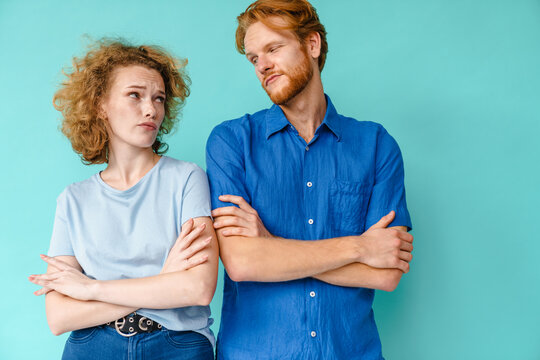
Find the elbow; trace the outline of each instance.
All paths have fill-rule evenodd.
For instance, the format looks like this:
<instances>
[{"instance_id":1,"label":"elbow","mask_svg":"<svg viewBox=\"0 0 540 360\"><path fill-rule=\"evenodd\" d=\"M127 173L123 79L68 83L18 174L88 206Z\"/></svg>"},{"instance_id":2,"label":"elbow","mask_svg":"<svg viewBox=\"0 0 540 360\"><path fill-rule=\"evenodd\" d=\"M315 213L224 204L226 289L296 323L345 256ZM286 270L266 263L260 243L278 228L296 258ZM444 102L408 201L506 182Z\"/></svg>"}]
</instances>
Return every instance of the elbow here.
<instances>
[{"instance_id":1,"label":"elbow","mask_svg":"<svg viewBox=\"0 0 540 360\"><path fill-rule=\"evenodd\" d=\"M251 262L245 257L241 254L237 252L233 252L231 253L222 247L220 248L221 252L221 259L227 274L230 279L236 282L250 281L254 280L254 275L255 269L250 267Z\"/></svg>"},{"instance_id":2,"label":"elbow","mask_svg":"<svg viewBox=\"0 0 540 360\"><path fill-rule=\"evenodd\" d=\"M51 332L54 336L58 336L63 334L67 331L60 320L61 319L54 318L54 317L47 314L47 320L49 328Z\"/></svg>"},{"instance_id":3,"label":"elbow","mask_svg":"<svg viewBox=\"0 0 540 360\"><path fill-rule=\"evenodd\" d=\"M379 289L385 291L389 292L393 292L397 287L400 281L403 274L400 270L394 269L390 270L388 270L386 274L381 278L381 281Z\"/></svg>"},{"instance_id":4,"label":"elbow","mask_svg":"<svg viewBox=\"0 0 540 360\"><path fill-rule=\"evenodd\" d=\"M194 296L193 301L194 305L199 306L209 306L214 296L217 283L217 272L215 276L206 280L200 281L199 285L194 292Z\"/></svg>"},{"instance_id":5,"label":"elbow","mask_svg":"<svg viewBox=\"0 0 540 360\"><path fill-rule=\"evenodd\" d=\"M197 302L197 305L202 306L209 306L213 298L215 291L215 286L212 288L205 286L201 291L196 302Z\"/></svg>"},{"instance_id":6,"label":"elbow","mask_svg":"<svg viewBox=\"0 0 540 360\"><path fill-rule=\"evenodd\" d=\"M57 311L59 310L53 301L57 299L52 299L52 297L56 297L57 293L54 294L47 294L46 303L46 313L47 321L49 328L51 332L54 336L58 336L68 331L65 325L65 321L62 317L62 311Z\"/></svg>"},{"instance_id":7,"label":"elbow","mask_svg":"<svg viewBox=\"0 0 540 360\"><path fill-rule=\"evenodd\" d=\"M228 276L232 280L236 282L253 281L253 271L240 261L240 259L236 259L233 262L232 259L226 260L222 259L223 263Z\"/></svg>"}]
</instances>

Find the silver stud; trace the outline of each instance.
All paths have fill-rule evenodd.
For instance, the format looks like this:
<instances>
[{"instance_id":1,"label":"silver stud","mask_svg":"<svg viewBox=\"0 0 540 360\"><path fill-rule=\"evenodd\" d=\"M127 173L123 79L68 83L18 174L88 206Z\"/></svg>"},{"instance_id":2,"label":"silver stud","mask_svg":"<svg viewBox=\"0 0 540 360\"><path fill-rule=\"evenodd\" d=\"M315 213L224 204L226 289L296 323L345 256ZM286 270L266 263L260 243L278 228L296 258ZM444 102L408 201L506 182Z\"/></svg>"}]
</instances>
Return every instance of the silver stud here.
<instances>
[{"instance_id":1,"label":"silver stud","mask_svg":"<svg viewBox=\"0 0 540 360\"><path fill-rule=\"evenodd\" d=\"M134 332L134 328L133 327L129 327L129 332Z\"/></svg>"}]
</instances>

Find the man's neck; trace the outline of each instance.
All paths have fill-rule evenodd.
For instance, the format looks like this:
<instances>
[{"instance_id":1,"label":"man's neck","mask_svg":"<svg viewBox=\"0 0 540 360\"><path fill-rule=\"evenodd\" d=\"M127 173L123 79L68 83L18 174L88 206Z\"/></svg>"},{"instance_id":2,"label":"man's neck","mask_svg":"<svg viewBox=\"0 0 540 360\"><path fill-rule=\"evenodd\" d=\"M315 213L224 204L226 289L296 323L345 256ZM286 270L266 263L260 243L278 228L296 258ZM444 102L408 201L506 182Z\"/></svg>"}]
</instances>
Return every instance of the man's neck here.
<instances>
[{"instance_id":1,"label":"man's neck","mask_svg":"<svg viewBox=\"0 0 540 360\"><path fill-rule=\"evenodd\" d=\"M280 105L280 107L289 121L296 129L304 140L309 143L314 136L316 130L323 120L326 113L326 109L327 105L321 80L317 73L311 80L304 90L285 105Z\"/></svg>"}]
</instances>

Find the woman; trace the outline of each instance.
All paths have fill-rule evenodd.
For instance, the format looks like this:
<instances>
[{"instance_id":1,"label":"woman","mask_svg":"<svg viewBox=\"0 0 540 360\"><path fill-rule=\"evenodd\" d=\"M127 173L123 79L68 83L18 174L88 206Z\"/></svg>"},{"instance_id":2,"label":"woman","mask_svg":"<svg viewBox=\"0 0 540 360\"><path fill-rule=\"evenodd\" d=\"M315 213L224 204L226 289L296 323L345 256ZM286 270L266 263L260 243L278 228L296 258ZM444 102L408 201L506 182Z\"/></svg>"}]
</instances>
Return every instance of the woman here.
<instances>
[{"instance_id":1,"label":"woman","mask_svg":"<svg viewBox=\"0 0 540 360\"><path fill-rule=\"evenodd\" d=\"M84 181L68 186L58 198L54 228L48 256L41 256L49 265L46 274L30 276L30 281L43 287L35 295L46 294L46 309L49 326L55 335L73 330L63 352L63 359L119 359L129 353L148 359L213 359L214 337L209 328L211 324L209 305L215 291L218 265L218 248L210 217L210 205L207 179L204 171L193 164L161 156L167 149L161 137L172 130L180 109L189 93L188 78L183 69L186 62L180 62L159 48L151 46L134 47L121 41L101 40L84 57L73 61L73 68L53 99L54 107L63 113L62 131L71 142L73 148L87 164L107 163L106 169Z\"/></svg>"}]
</instances>

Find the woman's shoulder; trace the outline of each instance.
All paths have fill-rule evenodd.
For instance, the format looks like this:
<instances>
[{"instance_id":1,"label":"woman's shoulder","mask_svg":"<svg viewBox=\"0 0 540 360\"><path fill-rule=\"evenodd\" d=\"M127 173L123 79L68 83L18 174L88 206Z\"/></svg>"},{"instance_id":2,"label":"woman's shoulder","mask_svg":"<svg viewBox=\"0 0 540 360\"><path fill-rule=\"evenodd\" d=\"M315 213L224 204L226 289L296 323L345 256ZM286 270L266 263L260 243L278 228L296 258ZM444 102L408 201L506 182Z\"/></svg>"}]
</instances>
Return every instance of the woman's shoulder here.
<instances>
[{"instance_id":1,"label":"woman's shoulder","mask_svg":"<svg viewBox=\"0 0 540 360\"><path fill-rule=\"evenodd\" d=\"M177 159L167 156L162 156L162 163L161 170L167 172L173 172L177 174L182 174L188 176L193 173L200 173L200 172L204 173L204 170L195 163L181 160Z\"/></svg>"},{"instance_id":2,"label":"woman's shoulder","mask_svg":"<svg viewBox=\"0 0 540 360\"><path fill-rule=\"evenodd\" d=\"M99 173L98 173L84 180L72 183L65 187L63 191L58 195L57 201L64 201L77 199L78 200L93 196L93 195L99 186L99 181L98 183L97 177L99 177Z\"/></svg>"}]
</instances>

